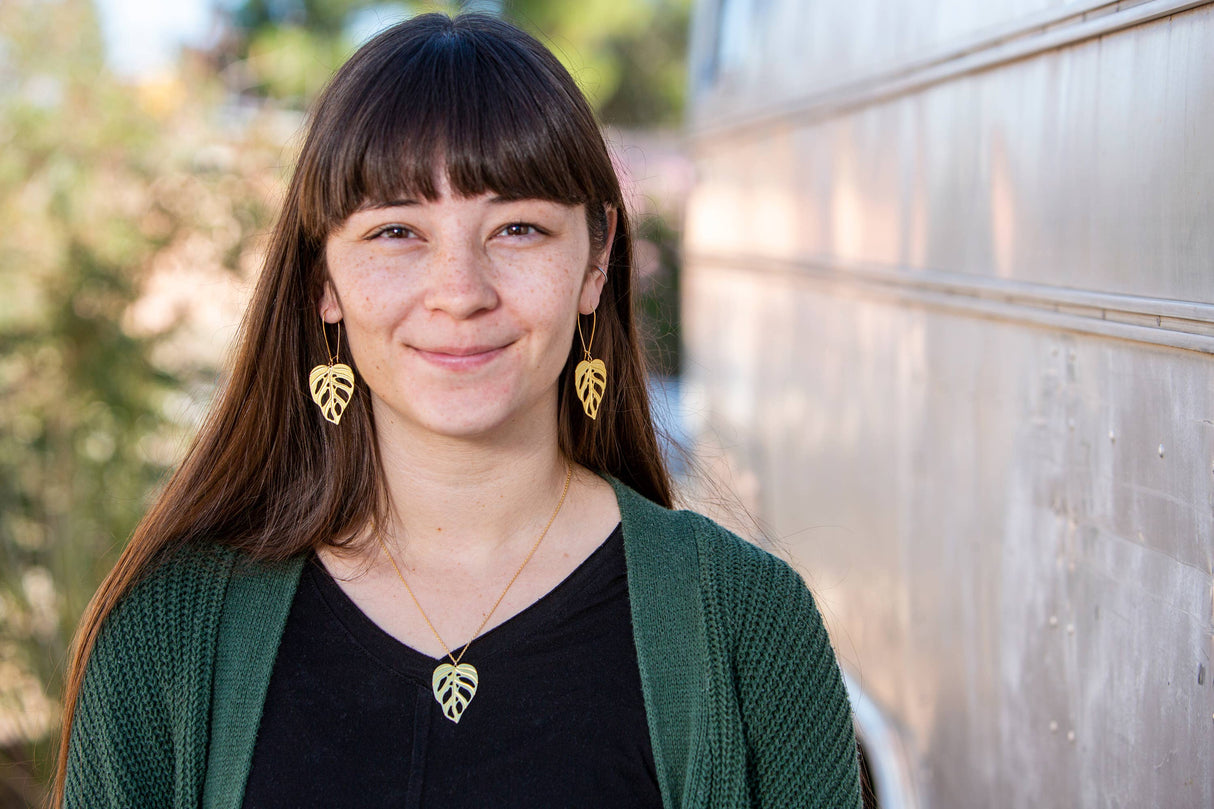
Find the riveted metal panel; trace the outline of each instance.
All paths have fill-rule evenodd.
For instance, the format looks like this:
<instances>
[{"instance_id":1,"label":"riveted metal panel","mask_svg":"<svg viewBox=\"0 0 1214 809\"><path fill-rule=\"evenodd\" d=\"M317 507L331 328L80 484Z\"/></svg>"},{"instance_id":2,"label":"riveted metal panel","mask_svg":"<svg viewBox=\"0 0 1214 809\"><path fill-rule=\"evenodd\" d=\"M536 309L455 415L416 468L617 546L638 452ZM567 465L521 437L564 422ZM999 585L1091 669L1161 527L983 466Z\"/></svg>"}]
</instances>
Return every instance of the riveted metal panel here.
<instances>
[{"instance_id":1,"label":"riveted metal panel","mask_svg":"<svg viewBox=\"0 0 1214 809\"><path fill-rule=\"evenodd\" d=\"M874 4L751 3L752 27L779 47L731 52L725 65L710 32L724 2L704 5L698 18L693 147L698 179L686 209L685 408L701 465L727 477L770 541L803 569L823 608L851 682L911 763L902 787L923 806L1214 806L1214 289L1214 6L1206 4L904 4L882 17ZM833 58L790 50L798 32L829 20ZM814 76L779 76L805 63Z\"/></svg>"}]
</instances>

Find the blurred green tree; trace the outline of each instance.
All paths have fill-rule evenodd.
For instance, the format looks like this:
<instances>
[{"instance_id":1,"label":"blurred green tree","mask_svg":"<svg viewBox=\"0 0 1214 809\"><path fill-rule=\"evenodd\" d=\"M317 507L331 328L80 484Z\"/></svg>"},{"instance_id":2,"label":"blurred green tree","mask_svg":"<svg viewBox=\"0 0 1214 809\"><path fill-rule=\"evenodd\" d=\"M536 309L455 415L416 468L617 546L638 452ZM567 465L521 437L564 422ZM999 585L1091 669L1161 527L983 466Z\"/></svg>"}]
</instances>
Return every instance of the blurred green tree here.
<instances>
[{"instance_id":1,"label":"blurred green tree","mask_svg":"<svg viewBox=\"0 0 1214 809\"><path fill-rule=\"evenodd\" d=\"M505 0L503 16L534 33L549 45L578 81L605 123L621 127L648 128L676 125L681 121L686 85L686 61L691 0L583 0L574 4L563 0Z\"/></svg>"},{"instance_id":2,"label":"blurred green tree","mask_svg":"<svg viewBox=\"0 0 1214 809\"><path fill-rule=\"evenodd\" d=\"M130 86L108 75L95 16L88 0L10 0L0 6L0 213L7 226L0 230L0 806L35 805L49 768L65 657L79 615L139 518L163 473L176 459L193 425L188 392L195 387L203 397L213 380L212 363L171 350L177 315L148 305L147 283L167 266L208 265L215 271L233 273L248 265L247 255L269 212L259 175L224 163L223 135L208 123L218 95L196 86L188 96L175 79Z\"/></svg>"},{"instance_id":3,"label":"blurred green tree","mask_svg":"<svg viewBox=\"0 0 1214 809\"><path fill-rule=\"evenodd\" d=\"M545 40L577 79L606 123L627 127L671 125L681 120L686 78L685 61L691 0L583 0L575 4L562 0L503 0L500 14ZM456 1L375 2L369 0L245 0L231 11L232 34L220 54L239 89L303 108L364 35L385 23L416 13L434 10L453 13L470 4Z\"/></svg>"}]
</instances>

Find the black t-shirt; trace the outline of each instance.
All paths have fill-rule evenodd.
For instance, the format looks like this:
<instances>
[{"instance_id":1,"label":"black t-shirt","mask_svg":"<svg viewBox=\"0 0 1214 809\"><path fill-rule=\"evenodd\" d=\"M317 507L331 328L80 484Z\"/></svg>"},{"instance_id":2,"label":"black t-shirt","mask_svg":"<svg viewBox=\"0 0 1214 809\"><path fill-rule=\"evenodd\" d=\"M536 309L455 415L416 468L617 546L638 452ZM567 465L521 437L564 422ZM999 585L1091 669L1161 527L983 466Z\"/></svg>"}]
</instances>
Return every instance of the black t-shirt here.
<instances>
[{"instance_id":1,"label":"black t-shirt","mask_svg":"<svg viewBox=\"0 0 1214 809\"><path fill-rule=\"evenodd\" d=\"M618 526L605 542L557 587L525 610L475 640L463 660L477 667L478 690L457 724L444 717L430 687L437 661L395 640L366 617L316 561L305 565L270 681L243 804L248 809L419 807L454 809L526 807L661 807L631 626L622 535Z\"/></svg>"}]
</instances>

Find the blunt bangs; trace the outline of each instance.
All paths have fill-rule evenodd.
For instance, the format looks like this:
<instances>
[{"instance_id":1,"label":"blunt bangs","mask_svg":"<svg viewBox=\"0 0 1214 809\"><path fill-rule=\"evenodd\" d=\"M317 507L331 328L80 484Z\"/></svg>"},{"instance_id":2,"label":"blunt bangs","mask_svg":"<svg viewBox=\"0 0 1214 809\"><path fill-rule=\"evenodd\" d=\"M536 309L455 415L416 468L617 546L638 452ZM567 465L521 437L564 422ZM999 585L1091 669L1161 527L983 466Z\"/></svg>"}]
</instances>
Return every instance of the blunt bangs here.
<instances>
[{"instance_id":1,"label":"blunt bangs","mask_svg":"<svg viewBox=\"0 0 1214 809\"><path fill-rule=\"evenodd\" d=\"M454 19L431 13L389 29L368 42L339 72L320 98L299 165L301 223L310 238L319 242L361 206L405 199L436 200L442 170L454 192L467 197L491 192L507 199L537 198L567 204L618 201L618 183L592 113L569 74L552 55L531 37L489 16L465 15Z\"/></svg>"}]
</instances>

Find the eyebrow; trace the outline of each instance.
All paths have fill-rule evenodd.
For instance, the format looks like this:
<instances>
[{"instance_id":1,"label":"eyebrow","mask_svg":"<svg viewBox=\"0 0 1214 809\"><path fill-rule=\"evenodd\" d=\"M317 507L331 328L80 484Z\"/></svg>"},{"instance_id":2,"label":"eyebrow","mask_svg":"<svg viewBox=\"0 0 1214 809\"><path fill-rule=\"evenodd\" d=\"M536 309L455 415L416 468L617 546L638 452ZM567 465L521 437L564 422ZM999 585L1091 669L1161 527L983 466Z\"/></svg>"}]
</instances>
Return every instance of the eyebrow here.
<instances>
[{"instance_id":1,"label":"eyebrow","mask_svg":"<svg viewBox=\"0 0 1214 809\"><path fill-rule=\"evenodd\" d=\"M410 198L404 198L364 204L357 209L360 211L373 211L399 207L414 207L422 204L421 200ZM500 195L495 195L486 200L490 203L496 205L501 205L524 201L526 199L504 197Z\"/></svg>"},{"instance_id":2,"label":"eyebrow","mask_svg":"<svg viewBox=\"0 0 1214 809\"><path fill-rule=\"evenodd\" d=\"M406 207L419 205L421 201L414 199L400 199L396 200L390 200L373 203L365 203L358 208L359 211L371 211L397 207Z\"/></svg>"}]
</instances>

